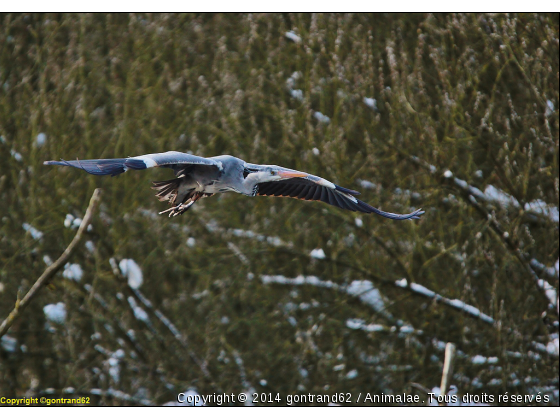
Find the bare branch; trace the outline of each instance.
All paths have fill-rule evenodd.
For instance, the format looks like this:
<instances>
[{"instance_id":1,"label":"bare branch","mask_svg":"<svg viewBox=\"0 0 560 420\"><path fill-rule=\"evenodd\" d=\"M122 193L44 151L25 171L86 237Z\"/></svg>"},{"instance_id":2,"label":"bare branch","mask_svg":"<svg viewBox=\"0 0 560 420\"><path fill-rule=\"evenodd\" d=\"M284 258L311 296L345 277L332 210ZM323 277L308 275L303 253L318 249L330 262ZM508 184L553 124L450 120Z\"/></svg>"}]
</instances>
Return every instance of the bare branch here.
<instances>
[{"instance_id":1,"label":"bare branch","mask_svg":"<svg viewBox=\"0 0 560 420\"><path fill-rule=\"evenodd\" d=\"M461 192L465 202L469 204L477 210L489 223L492 230L501 241L505 247L519 262L532 279L543 295L550 300L546 294L547 290L543 282L540 281L539 275L535 271L535 267L528 261L528 256L515 241L511 238L509 233L503 229L499 223L477 200L482 200L486 201L480 191L463 180L456 178L449 170L449 174L445 175L442 179L452 181L456 188ZM435 167L415 156L407 156L409 160L432 173L437 175L439 173ZM557 304L552 299L551 304L555 307Z\"/></svg>"},{"instance_id":2,"label":"bare branch","mask_svg":"<svg viewBox=\"0 0 560 420\"><path fill-rule=\"evenodd\" d=\"M453 365L455 354L456 347L453 343L447 342L445 350L445 357L443 370L441 383L440 390L440 395L446 395L449 387L449 383L452 377L453 369Z\"/></svg>"},{"instance_id":3,"label":"bare branch","mask_svg":"<svg viewBox=\"0 0 560 420\"><path fill-rule=\"evenodd\" d=\"M0 326L0 337L2 337L27 306L42 286L46 284L65 264L70 259L92 219L101 197L101 189L97 188L94 192L91 198L85 215L75 236L72 241L59 258L51 265L47 267L43 273L27 293L22 300L16 300L15 307Z\"/></svg>"},{"instance_id":4,"label":"bare branch","mask_svg":"<svg viewBox=\"0 0 560 420\"><path fill-rule=\"evenodd\" d=\"M139 290L132 287L126 283L127 285L125 289L129 296L135 295L145 307L156 316L165 327L169 330L180 345L186 350L188 354L200 369L205 377L214 385L214 382L208 369L206 361L200 359L190 347L186 336L180 333L176 326L159 310L154 307L150 300L143 295ZM114 276L123 284L126 280L119 269L115 258L111 258L110 263L112 270ZM153 325L149 325L150 328L155 336L160 336Z\"/></svg>"}]
</instances>

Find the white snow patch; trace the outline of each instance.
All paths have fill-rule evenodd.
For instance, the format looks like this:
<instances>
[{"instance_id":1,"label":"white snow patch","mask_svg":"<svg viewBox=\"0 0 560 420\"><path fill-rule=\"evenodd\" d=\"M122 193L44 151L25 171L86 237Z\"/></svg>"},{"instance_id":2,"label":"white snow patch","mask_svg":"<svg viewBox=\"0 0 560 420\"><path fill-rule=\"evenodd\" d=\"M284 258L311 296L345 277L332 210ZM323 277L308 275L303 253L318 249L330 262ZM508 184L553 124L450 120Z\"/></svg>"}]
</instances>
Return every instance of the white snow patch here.
<instances>
[{"instance_id":1,"label":"white snow patch","mask_svg":"<svg viewBox=\"0 0 560 420\"><path fill-rule=\"evenodd\" d=\"M471 314L489 323L493 323L495 321L491 317L483 313L478 309L457 299L452 299L454 300L449 300L449 304L453 306Z\"/></svg>"},{"instance_id":2,"label":"white snow patch","mask_svg":"<svg viewBox=\"0 0 560 420\"><path fill-rule=\"evenodd\" d=\"M355 235L351 232L345 239L344 237L344 242L348 247L352 247L355 241Z\"/></svg>"},{"instance_id":3,"label":"white snow patch","mask_svg":"<svg viewBox=\"0 0 560 420\"><path fill-rule=\"evenodd\" d=\"M264 275L260 277L264 285L274 283L279 284L302 285L309 285L333 289L338 289L341 287L329 280L328 281L324 281L315 276L306 276L300 275L295 278L291 279L286 277L282 275Z\"/></svg>"},{"instance_id":4,"label":"white snow patch","mask_svg":"<svg viewBox=\"0 0 560 420\"><path fill-rule=\"evenodd\" d=\"M319 123L328 124L330 123L330 118L327 116L318 111L315 111L313 115L319 122Z\"/></svg>"},{"instance_id":5,"label":"white snow patch","mask_svg":"<svg viewBox=\"0 0 560 420\"><path fill-rule=\"evenodd\" d=\"M5 335L0 338L0 345L6 352L11 353L15 352L17 347L17 339L12 337L8 335Z\"/></svg>"},{"instance_id":6,"label":"white snow patch","mask_svg":"<svg viewBox=\"0 0 560 420\"><path fill-rule=\"evenodd\" d=\"M558 207L550 205L543 201L537 199L524 205L524 211L531 211L535 213L538 213L548 218L554 222L559 223L559 212Z\"/></svg>"},{"instance_id":7,"label":"white snow patch","mask_svg":"<svg viewBox=\"0 0 560 420\"><path fill-rule=\"evenodd\" d=\"M267 242L272 245L277 247L285 245L283 241L278 237L271 236L267 236L260 234L258 234L250 230L236 229L231 229L227 231L235 236L240 237L255 239L262 242Z\"/></svg>"},{"instance_id":8,"label":"white snow patch","mask_svg":"<svg viewBox=\"0 0 560 420\"><path fill-rule=\"evenodd\" d=\"M366 324L364 320L360 319L348 319L346 322L346 326L351 329L358 330L362 330L366 332L375 332L387 330L385 326L378 324Z\"/></svg>"},{"instance_id":9,"label":"white snow patch","mask_svg":"<svg viewBox=\"0 0 560 420\"><path fill-rule=\"evenodd\" d=\"M70 214L67 214L64 221L64 226L71 229L75 230L79 228L82 222L82 218L77 218ZM88 226L88 231L90 230L89 228L91 225Z\"/></svg>"},{"instance_id":10,"label":"white snow patch","mask_svg":"<svg viewBox=\"0 0 560 420\"><path fill-rule=\"evenodd\" d=\"M53 264L53 262L49 255L44 254L46 255L43 256L43 260L46 265L49 266Z\"/></svg>"},{"instance_id":11,"label":"white snow patch","mask_svg":"<svg viewBox=\"0 0 560 420\"><path fill-rule=\"evenodd\" d=\"M409 285L408 284L407 280L403 278L404 279L396 280L395 283L398 287L405 288Z\"/></svg>"},{"instance_id":12,"label":"white snow patch","mask_svg":"<svg viewBox=\"0 0 560 420\"><path fill-rule=\"evenodd\" d=\"M362 319L347 319L346 324L347 327L351 329L357 330L362 328L365 323Z\"/></svg>"},{"instance_id":13,"label":"white snow patch","mask_svg":"<svg viewBox=\"0 0 560 420\"><path fill-rule=\"evenodd\" d=\"M358 182L362 188L367 189L376 189L377 187L378 186L374 183L366 180L358 180Z\"/></svg>"},{"instance_id":14,"label":"white snow patch","mask_svg":"<svg viewBox=\"0 0 560 420\"><path fill-rule=\"evenodd\" d=\"M145 310L142 307L138 306L135 300L132 296L128 296L127 300L131 308L133 309L134 315L137 319L144 322L148 324L150 323L149 317Z\"/></svg>"},{"instance_id":15,"label":"white snow patch","mask_svg":"<svg viewBox=\"0 0 560 420\"><path fill-rule=\"evenodd\" d=\"M560 340L559 339L558 334L551 334L551 339L546 345L533 341L532 344L534 348L541 352L546 352L553 356L558 357L559 353ZM533 354L533 360L538 360L542 357L532 352L528 352Z\"/></svg>"},{"instance_id":16,"label":"white snow patch","mask_svg":"<svg viewBox=\"0 0 560 420\"><path fill-rule=\"evenodd\" d=\"M66 263L63 273L63 277L72 280L79 282L82 279L83 275L83 271L80 265L76 263Z\"/></svg>"},{"instance_id":17,"label":"white snow patch","mask_svg":"<svg viewBox=\"0 0 560 420\"><path fill-rule=\"evenodd\" d=\"M321 153L320 152L318 148L314 148L313 147L312 152L315 156L317 156Z\"/></svg>"},{"instance_id":18,"label":"white snow patch","mask_svg":"<svg viewBox=\"0 0 560 420\"><path fill-rule=\"evenodd\" d=\"M372 98L364 97L363 100L364 104L374 111L377 111L376 99Z\"/></svg>"},{"instance_id":19,"label":"white snow patch","mask_svg":"<svg viewBox=\"0 0 560 420\"><path fill-rule=\"evenodd\" d=\"M70 228L72 225L72 223L75 218L73 215L69 214L67 214L64 221L64 225L66 228Z\"/></svg>"},{"instance_id":20,"label":"white snow patch","mask_svg":"<svg viewBox=\"0 0 560 420\"><path fill-rule=\"evenodd\" d=\"M432 345L436 348L440 350L440 351L444 351L446 347L446 342L435 339L432 340Z\"/></svg>"},{"instance_id":21,"label":"white snow patch","mask_svg":"<svg viewBox=\"0 0 560 420\"><path fill-rule=\"evenodd\" d=\"M547 273L548 276L553 277L557 277L558 275L558 259L557 261L553 267L548 267L540 262L534 258L533 257L530 261L530 265L535 269L539 271L543 271Z\"/></svg>"},{"instance_id":22,"label":"white snow patch","mask_svg":"<svg viewBox=\"0 0 560 420\"><path fill-rule=\"evenodd\" d=\"M303 100L303 94L302 90L298 89L293 89L291 90L290 91L290 95L295 99L301 101Z\"/></svg>"},{"instance_id":23,"label":"white snow patch","mask_svg":"<svg viewBox=\"0 0 560 420\"><path fill-rule=\"evenodd\" d=\"M355 280L349 285L347 289L347 293L354 296L359 297L360 300L371 307L377 312L383 312L385 309L385 305L381 295L378 289L374 287L371 281L367 280Z\"/></svg>"},{"instance_id":24,"label":"white snow patch","mask_svg":"<svg viewBox=\"0 0 560 420\"><path fill-rule=\"evenodd\" d=\"M480 355L476 355L471 358L471 362L474 364L494 364L498 363L499 359L496 357L487 357Z\"/></svg>"},{"instance_id":25,"label":"white snow patch","mask_svg":"<svg viewBox=\"0 0 560 420\"><path fill-rule=\"evenodd\" d=\"M119 359L115 357L110 357L107 361L107 365L110 367L108 368L109 374L115 383L119 383L120 381L120 368Z\"/></svg>"},{"instance_id":26,"label":"white snow patch","mask_svg":"<svg viewBox=\"0 0 560 420\"><path fill-rule=\"evenodd\" d=\"M487 200L495 202L499 204L504 207L512 206L519 207L519 202L512 196L497 188L492 185L488 185L485 189L484 194Z\"/></svg>"},{"instance_id":27,"label":"white snow patch","mask_svg":"<svg viewBox=\"0 0 560 420\"><path fill-rule=\"evenodd\" d=\"M434 298L436 301L440 301L444 302L449 305L452 306L479 318L484 321L491 324L494 323L493 318L483 313L478 309L459 300L455 299L450 299L446 298L431 290L422 285L415 283L410 283L410 288L417 293L418 293L430 298ZM407 279L403 279L395 281L395 285L402 288L407 288L408 284Z\"/></svg>"},{"instance_id":28,"label":"white snow patch","mask_svg":"<svg viewBox=\"0 0 560 420\"><path fill-rule=\"evenodd\" d=\"M360 228L361 227L363 226L363 222L361 218L355 218L355 222L356 226Z\"/></svg>"},{"instance_id":29,"label":"white snow patch","mask_svg":"<svg viewBox=\"0 0 560 420\"><path fill-rule=\"evenodd\" d=\"M187 246L192 248L196 245L196 241L194 237L189 237L186 242Z\"/></svg>"},{"instance_id":30,"label":"white snow patch","mask_svg":"<svg viewBox=\"0 0 560 420\"><path fill-rule=\"evenodd\" d=\"M456 177L454 179L455 184L462 188L463 190L467 190L474 198L478 198L482 200L488 199L487 198L483 192L479 189L471 186L465 181Z\"/></svg>"},{"instance_id":31,"label":"white snow patch","mask_svg":"<svg viewBox=\"0 0 560 420\"><path fill-rule=\"evenodd\" d=\"M548 353L554 356L558 357L559 355L560 345L560 341L558 337L556 337L547 344L546 348Z\"/></svg>"},{"instance_id":32,"label":"white snow patch","mask_svg":"<svg viewBox=\"0 0 560 420\"><path fill-rule=\"evenodd\" d=\"M554 104L551 100L547 100L546 103L547 105L545 111L545 116L548 117L553 114L555 109Z\"/></svg>"},{"instance_id":33,"label":"white snow patch","mask_svg":"<svg viewBox=\"0 0 560 420\"><path fill-rule=\"evenodd\" d=\"M404 334L411 334L415 332L416 331L412 326L408 325L404 325L400 327L399 331Z\"/></svg>"},{"instance_id":34,"label":"white snow patch","mask_svg":"<svg viewBox=\"0 0 560 420\"><path fill-rule=\"evenodd\" d=\"M43 307L43 311L45 315L48 320L58 324L64 324L67 314L64 302L59 302L55 304L49 304Z\"/></svg>"},{"instance_id":35,"label":"white snow patch","mask_svg":"<svg viewBox=\"0 0 560 420\"><path fill-rule=\"evenodd\" d=\"M137 319L147 323L149 322L149 318L148 315L144 309L138 306L135 306L133 310L134 310L134 315Z\"/></svg>"},{"instance_id":36,"label":"white snow patch","mask_svg":"<svg viewBox=\"0 0 560 420\"><path fill-rule=\"evenodd\" d=\"M346 375L346 379L347 379L351 380L356 378L358 375L358 371L355 369L351 369Z\"/></svg>"},{"instance_id":37,"label":"white snow patch","mask_svg":"<svg viewBox=\"0 0 560 420\"><path fill-rule=\"evenodd\" d=\"M302 41L301 37L294 33L296 32L293 31L289 31L285 33L285 37L289 39L295 43L299 43Z\"/></svg>"},{"instance_id":38,"label":"white snow patch","mask_svg":"<svg viewBox=\"0 0 560 420\"><path fill-rule=\"evenodd\" d=\"M93 254L95 250L95 246L93 242L90 240L89 240L85 242L85 246L88 251L89 252Z\"/></svg>"},{"instance_id":39,"label":"white snow patch","mask_svg":"<svg viewBox=\"0 0 560 420\"><path fill-rule=\"evenodd\" d=\"M268 243L274 246L279 247L283 245L284 244L282 240L278 237L268 236L266 239Z\"/></svg>"},{"instance_id":40,"label":"white snow patch","mask_svg":"<svg viewBox=\"0 0 560 420\"><path fill-rule=\"evenodd\" d=\"M291 92L292 94L293 87L294 89L297 80L302 77L302 73L298 71L295 71L286 81L286 85L287 87Z\"/></svg>"},{"instance_id":41,"label":"white snow patch","mask_svg":"<svg viewBox=\"0 0 560 420\"><path fill-rule=\"evenodd\" d=\"M42 147L45 144L47 140L47 136L46 134L41 132L41 133L38 134L36 138L36 144L38 147Z\"/></svg>"},{"instance_id":42,"label":"white snow patch","mask_svg":"<svg viewBox=\"0 0 560 420\"><path fill-rule=\"evenodd\" d=\"M134 289L139 289L143 283L143 277L142 270L134 260L130 259L124 259L119 262L119 267L123 275L123 276L127 277L129 286Z\"/></svg>"},{"instance_id":43,"label":"white snow patch","mask_svg":"<svg viewBox=\"0 0 560 420\"><path fill-rule=\"evenodd\" d=\"M431 298L436 296L437 294L424 286L416 283L411 283L410 288L420 294L422 294L426 296Z\"/></svg>"},{"instance_id":44,"label":"white snow patch","mask_svg":"<svg viewBox=\"0 0 560 420\"><path fill-rule=\"evenodd\" d=\"M543 290L544 290L546 296L553 307L556 305L557 301L557 293L555 287L553 286L545 280L541 279L539 279L537 285Z\"/></svg>"},{"instance_id":45,"label":"white snow patch","mask_svg":"<svg viewBox=\"0 0 560 420\"><path fill-rule=\"evenodd\" d=\"M310 254L311 257L317 259L325 259L326 257L325 253L324 253L323 249L319 248L312 250Z\"/></svg>"},{"instance_id":46,"label":"white snow patch","mask_svg":"<svg viewBox=\"0 0 560 420\"><path fill-rule=\"evenodd\" d=\"M454 175L453 174L450 170L446 170L443 175L444 175L445 178L450 178Z\"/></svg>"},{"instance_id":47,"label":"white snow patch","mask_svg":"<svg viewBox=\"0 0 560 420\"><path fill-rule=\"evenodd\" d=\"M16 161L21 162L23 159L21 154L13 149L10 152L11 155Z\"/></svg>"},{"instance_id":48,"label":"white snow patch","mask_svg":"<svg viewBox=\"0 0 560 420\"><path fill-rule=\"evenodd\" d=\"M34 240L42 240L43 236L43 233L31 225L27 223L23 223L23 225L22 226L24 230L30 233Z\"/></svg>"}]
</instances>

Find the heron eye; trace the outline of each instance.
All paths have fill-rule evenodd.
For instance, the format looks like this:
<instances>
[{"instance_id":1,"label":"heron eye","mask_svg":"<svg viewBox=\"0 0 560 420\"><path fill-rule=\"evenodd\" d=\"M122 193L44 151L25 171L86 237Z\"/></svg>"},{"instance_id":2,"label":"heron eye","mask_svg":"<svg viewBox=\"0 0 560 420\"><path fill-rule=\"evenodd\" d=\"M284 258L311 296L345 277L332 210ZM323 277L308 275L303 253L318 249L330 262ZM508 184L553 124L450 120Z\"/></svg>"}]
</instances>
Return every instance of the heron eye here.
<instances>
[{"instance_id":1,"label":"heron eye","mask_svg":"<svg viewBox=\"0 0 560 420\"><path fill-rule=\"evenodd\" d=\"M277 173L277 171L273 170L271 170L271 175L276 175Z\"/></svg>"}]
</instances>

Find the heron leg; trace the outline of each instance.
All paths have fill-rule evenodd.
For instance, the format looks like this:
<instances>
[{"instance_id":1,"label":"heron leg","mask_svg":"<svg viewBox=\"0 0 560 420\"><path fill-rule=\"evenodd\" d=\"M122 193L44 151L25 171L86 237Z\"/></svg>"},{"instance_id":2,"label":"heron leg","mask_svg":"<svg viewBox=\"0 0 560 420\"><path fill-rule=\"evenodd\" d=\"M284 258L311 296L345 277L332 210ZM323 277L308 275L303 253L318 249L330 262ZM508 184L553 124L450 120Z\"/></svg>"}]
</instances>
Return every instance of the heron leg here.
<instances>
[{"instance_id":1,"label":"heron leg","mask_svg":"<svg viewBox=\"0 0 560 420\"><path fill-rule=\"evenodd\" d=\"M205 195L203 193L195 192L189 199L182 203L176 206L167 209L159 213L160 214L169 213L169 217L175 217L182 214L188 210L197 201Z\"/></svg>"}]
</instances>

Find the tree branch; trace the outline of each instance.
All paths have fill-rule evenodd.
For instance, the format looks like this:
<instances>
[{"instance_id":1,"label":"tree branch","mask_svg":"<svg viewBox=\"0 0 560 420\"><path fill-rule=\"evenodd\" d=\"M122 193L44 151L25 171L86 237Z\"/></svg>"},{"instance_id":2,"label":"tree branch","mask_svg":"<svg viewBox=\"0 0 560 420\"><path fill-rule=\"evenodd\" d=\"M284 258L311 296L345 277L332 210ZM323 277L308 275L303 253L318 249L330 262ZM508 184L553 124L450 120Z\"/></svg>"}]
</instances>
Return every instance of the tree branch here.
<instances>
[{"instance_id":1,"label":"tree branch","mask_svg":"<svg viewBox=\"0 0 560 420\"><path fill-rule=\"evenodd\" d=\"M101 193L101 189L97 188L94 192L91 198L85 215L75 236L72 241L59 258L51 265L47 267L43 273L27 293L22 300L17 299L14 308L0 326L0 338L4 335L15 321L21 314L42 286L46 284L68 261L74 252L90 222L100 201Z\"/></svg>"},{"instance_id":2,"label":"tree branch","mask_svg":"<svg viewBox=\"0 0 560 420\"><path fill-rule=\"evenodd\" d=\"M452 378L454 358L455 358L455 352L456 348L454 344L450 342L447 342L445 350L445 357L441 383L440 388L440 395L446 395L449 389L449 385Z\"/></svg>"}]
</instances>

